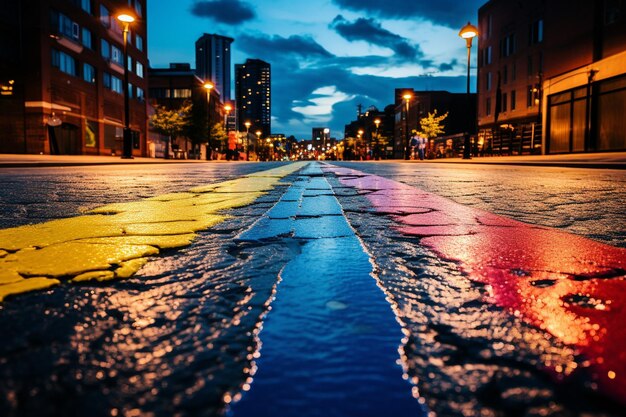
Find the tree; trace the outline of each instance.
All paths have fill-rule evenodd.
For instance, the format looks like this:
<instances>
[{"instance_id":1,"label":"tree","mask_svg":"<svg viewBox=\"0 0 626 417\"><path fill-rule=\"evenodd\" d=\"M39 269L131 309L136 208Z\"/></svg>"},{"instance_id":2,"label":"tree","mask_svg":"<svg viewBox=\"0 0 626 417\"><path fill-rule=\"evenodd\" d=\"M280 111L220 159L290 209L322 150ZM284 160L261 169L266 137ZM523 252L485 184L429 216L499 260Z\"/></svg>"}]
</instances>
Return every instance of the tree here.
<instances>
[{"instance_id":1,"label":"tree","mask_svg":"<svg viewBox=\"0 0 626 417\"><path fill-rule=\"evenodd\" d=\"M223 123L216 123L211 126L210 136L214 145L215 143L219 149L227 149L228 145L228 135L224 127Z\"/></svg>"},{"instance_id":2,"label":"tree","mask_svg":"<svg viewBox=\"0 0 626 417\"><path fill-rule=\"evenodd\" d=\"M445 129L442 123L448 116L448 112L442 115L438 116L436 108L433 113L428 112L428 116L420 119L420 125L421 129L420 134L424 136L429 139L437 137L445 133Z\"/></svg>"},{"instance_id":3,"label":"tree","mask_svg":"<svg viewBox=\"0 0 626 417\"><path fill-rule=\"evenodd\" d=\"M191 103L185 103L178 109L169 109L163 106L156 106L155 108L156 112L149 119L152 127L155 131L169 137L166 145L165 158L168 159L170 151L170 145L173 140L184 132L187 124L187 116L191 110L192 106Z\"/></svg>"}]
</instances>

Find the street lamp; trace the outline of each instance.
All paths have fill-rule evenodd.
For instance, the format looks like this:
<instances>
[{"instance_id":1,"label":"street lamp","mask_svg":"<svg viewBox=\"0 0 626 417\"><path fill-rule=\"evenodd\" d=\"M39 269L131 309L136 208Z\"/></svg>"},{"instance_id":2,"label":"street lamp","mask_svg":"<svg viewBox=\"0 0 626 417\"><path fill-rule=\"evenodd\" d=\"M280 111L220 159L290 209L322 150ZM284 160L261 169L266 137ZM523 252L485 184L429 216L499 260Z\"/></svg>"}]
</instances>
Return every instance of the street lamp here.
<instances>
[{"instance_id":1,"label":"street lamp","mask_svg":"<svg viewBox=\"0 0 626 417\"><path fill-rule=\"evenodd\" d=\"M249 141L248 137L249 129L251 125L251 123L250 121L246 121L244 124L246 128L246 160L248 161L250 160L249 151Z\"/></svg>"},{"instance_id":2,"label":"street lamp","mask_svg":"<svg viewBox=\"0 0 626 417\"><path fill-rule=\"evenodd\" d=\"M409 113L410 99L411 101L412 95L408 93L403 95L403 99L404 99L406 104L405 107L405 137L406 135L405 142L406 140L405 147L405 160L410 160L410 144L409 125L408 121Z\"/></svg>"},{"instance_id":3,"label":"street lamp","mask_svg":"<svg viewBox=\"0 0 626 417\"><path fill-rule=\"evenodd\" d=\"M359 129L357 133L357 141L355 141L355 158L357 155L357 142L361 142L360 141L363 135L364 131L361 129Z\"/></svg>"},{"instance_id":4,"label":"street lamp","mask_svg":"<svg viewBox=\"0 0 626 417\"><path fill-rule=\"evenodd\" d=\"M211 132L211 115L210 106L211 90L215 87L211 82L207 82L203 85L207 93L207 114L208 134L207 138L208 142L207 159L208 160L212 159L212 155Z\"/></svg>"},{"instance_id":5,"label":"street lamp","mask_svg":"<svg viewBox=\"0 0 626 417\"><path fill-rule=\"evenodd\" d=\"M374 120L374 123L376 127L376 132L375 130L376 136L376 142L374 146L375 146L376 152L373 152L373 158L375 159L378 155L379 151L378 150L380 145L379 136L379 126L381 122L382 121L378 118ZM371 143L370 146L371 148Z\"/></svg>"},{"instance_id":6,"label":"street lamp","mask_svg":"<svg viewBox=\"0 0 626 417\"><path fill-rule=\"evenodd\" d=\"M330 131L329 128L325 128L323 129L324 137L323 143L324 147L326 145L327 137L328 136Z\"/></svg>"},{"instance_id":7,"label":"street lamp","mask_svg":"<svg viewBox=\"0 0 626 417\"><path fill-rule=\"evenodd\" d=\"M258 129L255 133L257 137L257 161L258 159L258 152L260 139L262 132L259 130Z\"/></svg>"},{"instance_id":8,"label":"street lamp","mask_svg":"<svg viewBox=\"0 0 626 417\"><path fill-rule=\"evenodd\" d=\"M123 25L123 43L124 65L124 83L123 87L124 91L124 118L125 116L123 135L123 153L121 157L123 159L133 159L132 150L133 146L132 141L132 136L130 126L129 92L128 55L128 43L129 25L135 21L135 17L127 13L122 13L117 16L117 18Z\"/></svg>"},{"instance_id":9,"label":"street lamp","mask_svg":"<svg viewBox=\"0 0 626 417\"><path fill-rule=\"evenodd\" d=\"M469 123L471 105L470 86L470 59L472 43L473 38L479 35L478 29L469 22L458 32L460 37L466 40L467 52L467 94L468 130L465 135L464 142L463 159L471 159L470 138L470 134L469 129L474 130L470 125L473 125L473 121Z\"/></svg>"}]
</instances>

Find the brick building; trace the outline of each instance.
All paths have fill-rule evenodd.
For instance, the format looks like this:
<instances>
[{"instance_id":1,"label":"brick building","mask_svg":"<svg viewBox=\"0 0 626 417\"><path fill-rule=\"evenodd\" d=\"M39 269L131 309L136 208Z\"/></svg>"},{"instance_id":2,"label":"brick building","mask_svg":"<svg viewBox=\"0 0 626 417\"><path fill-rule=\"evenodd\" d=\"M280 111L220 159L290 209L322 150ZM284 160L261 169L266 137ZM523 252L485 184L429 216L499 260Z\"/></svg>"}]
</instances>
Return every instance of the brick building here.
<instances>
[{"instance_id":1,"label":"brick building","mask_svg":"<svg viewBox=\"0 0 626 417\"><path fill-rule=\"evenodd\" d=\"M621 0L575 1L555 0L529 0L522 2L507 0L491 0L479 9L478 96L478 115L479 137L497 154L558 153L625 150L626 146L624 116L626 105L626 4Z\"/></svg>"},{"instance_id":2,"label":"brick building","mask_svg":"<svg viewBox=\"0 0 626 417\"><path fill-rule=\"evenodd\" d=\"M133 132L133 155L145 155L147 129L145 96L147 88L145 73L148 65L146 29L147 21L145 0L49 0L15 1L3 0L2 31L0 39L3 63L0 67L0 85L12 85L12 93L0 96L0 128L5 133L0 140L0 152L8 153L121 154L124 119L124 99L123 94L124 64L122 27L115 17L122 12L132 13L137 18L131 25L128 48L130 128Z\"/></svg>"}]
</instances>

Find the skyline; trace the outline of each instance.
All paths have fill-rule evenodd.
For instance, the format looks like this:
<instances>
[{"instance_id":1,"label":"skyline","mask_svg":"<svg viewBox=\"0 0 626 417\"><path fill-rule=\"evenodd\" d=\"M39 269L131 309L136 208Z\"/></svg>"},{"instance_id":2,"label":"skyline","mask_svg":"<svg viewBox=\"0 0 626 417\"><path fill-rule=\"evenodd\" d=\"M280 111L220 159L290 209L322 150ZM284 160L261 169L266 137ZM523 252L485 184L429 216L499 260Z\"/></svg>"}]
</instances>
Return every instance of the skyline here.
<instances>
[{"instance_id":1,"label":"skyline","mask_svg":"<svg viewBox=\"0 0 626 417\"><path fill-rule=\"evenodd\" d=\"M464 41L458 37L458 30L469 21L477 25L477 11L485 0L462 2L450 0L435 5L423 0L412 2L372 0L366 1L345 0L305 1L275 0L268 8L265 1L219 0L208 1L182 0L178 8L167 7L164 0L148 1L148 52L151 66L155 68L167 67L171 62L188 62L195 68L194 42L204 33L214 33L234 38L231 54L233 66L250 58L262 59L272 64L272 133L294 134L299 139L310 139L312 126L329 126L332 137L343 138L344 125L355 119L358 103L365 109L372 105L381 110L393 101L394 89L406 87L418 90L446 90L452 92L465 92L467 72ZM476 45L472 54L472 92L475 88ZM182 31L161 28L186 28Z\"/></svg>"}]
</instances>

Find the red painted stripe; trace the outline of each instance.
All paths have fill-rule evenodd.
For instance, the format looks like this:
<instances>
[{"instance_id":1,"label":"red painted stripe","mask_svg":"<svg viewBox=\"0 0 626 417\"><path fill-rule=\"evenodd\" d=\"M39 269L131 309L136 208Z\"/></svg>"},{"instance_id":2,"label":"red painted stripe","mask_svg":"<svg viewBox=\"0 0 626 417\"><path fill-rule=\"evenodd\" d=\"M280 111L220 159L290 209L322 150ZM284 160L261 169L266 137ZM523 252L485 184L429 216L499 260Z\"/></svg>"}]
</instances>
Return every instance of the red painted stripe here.
<instances>
[{"instance_id":1,"label":"red painted stripe","mask_svg":"<svg viewBox=\"0 0 626 417\"><path fill-rule=\"evenodd\" d=\"M458 262L460 268L472 280L487 284L490 294L488 301L502 307L531 324L550 333L565 343L578 348L587 358L592 375L600 390L626 404L626 275L626 250L553 229L527 224L474 208L468 207L395 181L353 170L330 167L326 168L337 174L344 185L372 192L365 195L377 211L389 213L397 224L397 230L404 234L420 237L420 242L442 258ZM552 369L565 376L573 370Z\"/></svg>"}]
</instances>

